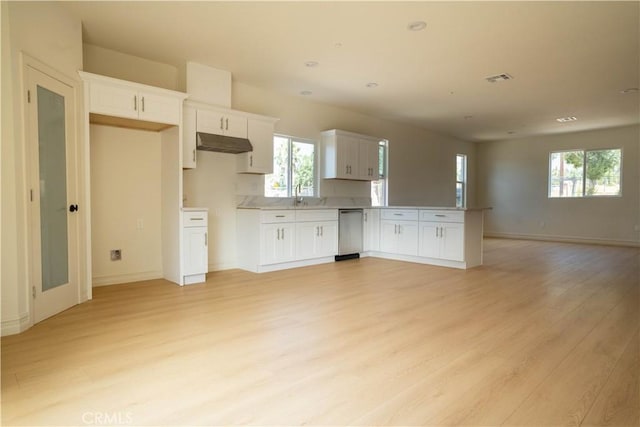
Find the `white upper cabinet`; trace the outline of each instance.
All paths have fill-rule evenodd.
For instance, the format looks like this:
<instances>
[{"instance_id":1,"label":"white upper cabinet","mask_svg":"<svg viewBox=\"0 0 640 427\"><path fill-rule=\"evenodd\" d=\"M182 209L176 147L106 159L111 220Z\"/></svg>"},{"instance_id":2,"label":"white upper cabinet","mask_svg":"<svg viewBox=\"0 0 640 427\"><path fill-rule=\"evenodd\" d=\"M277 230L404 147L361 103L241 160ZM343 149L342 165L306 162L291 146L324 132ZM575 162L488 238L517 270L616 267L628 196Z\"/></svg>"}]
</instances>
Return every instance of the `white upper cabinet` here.
<instances>
[{"instance_id":1,"label":"white upper cabinet","mask_svg":"<svg viewBox=\"0 0 640 427\"><path fill-rule=\"evenodd\" d=\"M367 180L379 180L379 145L378 141L360 140L359 145L359 163L360 177L363 177Z\"/></svg>"},{"instance_id":2,"label":"white upper cabinet","mask_svg":"<svg viewBox=\"0 0 640 427\"><path fill-rule=\"evenodd\" d=\"M181 124L182 103L186 95L182 93L93 74L92 73L80 72L81 77L88 83L89 91L89 107L90 113L173 125Z\"/></svg>"},{"instance_id":3,"label":"white upper cabinet","mask_svg":"<svg viewBox=\"0 0 640 427\"><path fill-rule=\"evenodd\" d=\"M276 123L279 119L238 111L224 109L198 102L186 101L184 108L184 116L183 121L184 125L183 168L196 168L197 150L196 133L198 132L246 139L250 141L253 149L249 152L236 154L237 173L270 174L273 170L273 136Z\"/></svg>"},{"instance_id":4,"label":"white upper cabinet","mask_svg":"<svg viewBox=\"0 0 640 427\"><path fill-rule=\"evenodd\" d=\"M237 173L269 174L273 172L273 139L275 119L269 119L261 120L253 118L249 118L247 127L248 133L248 138L253 148L253 152L242 153L237 155Z\"/></svg>"},{"instance_id":5,"label":"white upper cabinet","mask_svg":"<svg viewBox=\"0 0 640 427\"><path fill-rule=\"evenodd\" d=\"M324 159L324 172L323 177L326 179L342 179L371 181L379 179L378 170L378 139L371 137L338 130L329 130L322 133L322 140Z\"/></svg>"},{"instance_id":6,"label":"white upper cabinet","mask_svg":"<svg viewBox=\"0 0 640 427\"><path fill-rule=\"evenodd\" d=\"M201 132L240 138L247 138L247 117L238 115L230 111L217 111L197 109L197 131Z\"/></svg>"},{"instance_id":7,"label":"white upper cabinet","mask_svg":"<svg viewBox=\"0 0 640 427\"><path fill-rule=\"evenodd\" d=\"M196 168L196 163L196 109L185 104L183 115L183 168L187 169Z\"/></svg>"}]
</instances>

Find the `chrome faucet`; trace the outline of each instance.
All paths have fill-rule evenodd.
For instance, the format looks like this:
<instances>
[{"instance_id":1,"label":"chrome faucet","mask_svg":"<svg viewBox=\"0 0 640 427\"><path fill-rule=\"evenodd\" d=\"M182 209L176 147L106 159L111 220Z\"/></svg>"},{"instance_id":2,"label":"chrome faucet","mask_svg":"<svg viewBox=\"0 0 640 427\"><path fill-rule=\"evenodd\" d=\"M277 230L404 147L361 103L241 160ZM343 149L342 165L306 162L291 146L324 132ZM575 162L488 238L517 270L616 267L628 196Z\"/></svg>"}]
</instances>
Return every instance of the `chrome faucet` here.
<instances>
[{"instance_id":1,"label":"chrome faucet","mask_svg":"<svg viewBox=\"0 0 640 427\"><path fill-rule=\"evenodd\" d=\"M301 195L300 197L299 194L301 191L301 184L299 184L294 187L294 199L293 204L294 206L298 206L300 204L304 201L304 199Z\"/></svg>"}]
</instances>

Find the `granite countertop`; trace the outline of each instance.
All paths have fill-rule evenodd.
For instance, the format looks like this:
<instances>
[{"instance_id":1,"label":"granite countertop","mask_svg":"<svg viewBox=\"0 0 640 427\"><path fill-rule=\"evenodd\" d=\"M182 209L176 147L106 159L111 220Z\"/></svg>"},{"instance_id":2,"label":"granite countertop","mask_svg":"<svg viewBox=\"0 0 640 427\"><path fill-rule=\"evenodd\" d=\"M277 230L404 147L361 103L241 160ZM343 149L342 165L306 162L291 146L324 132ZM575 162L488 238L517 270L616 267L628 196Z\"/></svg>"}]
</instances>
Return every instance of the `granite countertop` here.
<instances>
[{"instance_id":1,"label":"granite countertop","mask_svg":"<svg viewBox=\"0 0 640 427\"><path fill-rule=\"evenodd\" d=\"M405 209L428 210L442 210L465 211L491 210L491 207L474 207L468 208L446 207L418 206L319 206L294 206L238 206L237 209L268 210L309 210L332 209Z\"/></svg>"},{"instance_id":2,"label":"granite countertop","mask_svg":"<svg viewBox=\"0 0 640 427\"><path fill-rule=\"evenodd\" d=\"M183 207L180 209L184 212L201 211L207 211L210 209L206 207Z\"/></svg>"}]
</instances>

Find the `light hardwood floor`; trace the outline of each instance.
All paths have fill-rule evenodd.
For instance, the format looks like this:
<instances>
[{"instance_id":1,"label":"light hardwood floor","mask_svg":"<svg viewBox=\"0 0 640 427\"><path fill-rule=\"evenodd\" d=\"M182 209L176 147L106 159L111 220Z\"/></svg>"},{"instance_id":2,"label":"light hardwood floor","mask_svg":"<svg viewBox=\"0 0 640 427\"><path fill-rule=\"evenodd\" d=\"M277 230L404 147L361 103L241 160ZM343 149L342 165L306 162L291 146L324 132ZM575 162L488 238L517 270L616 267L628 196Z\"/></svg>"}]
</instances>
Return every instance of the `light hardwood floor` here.
<instances>
[{"instance_id":1,"label":"light hardwood floor","mask_svg":"<svg viewBox=\"0 0 640 427\"><path fill-rule=\"evenodd\" d=\"M491 239L485 241L485 266L465 271L378 259L363 259L258 275L237 270L209 274L207 283L182 288L161 280L95 288L93 301L75 307L41 323L20 335L2 338L2 425L81 425L87 423L154 425L234 424L281 425L626 425L640 425L640 249Z\"/></svg>"}]
</instances>

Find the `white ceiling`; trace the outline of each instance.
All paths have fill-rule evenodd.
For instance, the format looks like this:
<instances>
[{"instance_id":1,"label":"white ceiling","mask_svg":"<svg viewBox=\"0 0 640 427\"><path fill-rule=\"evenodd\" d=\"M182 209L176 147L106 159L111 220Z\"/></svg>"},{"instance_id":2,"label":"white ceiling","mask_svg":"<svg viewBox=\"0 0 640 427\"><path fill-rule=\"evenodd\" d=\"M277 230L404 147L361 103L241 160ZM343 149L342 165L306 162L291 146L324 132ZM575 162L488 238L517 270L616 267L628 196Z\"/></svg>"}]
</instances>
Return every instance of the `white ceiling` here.
<instances>
[{"instance_id":1,"label":"white ceiling","mask_svg":"<svg viewBox=\"0 0 640 427\"><path fill-rule=\"evenodd\" d=\"M68 11L83 21L84 42L180 67L189 60L232 72L234 80L296 96L308 89L310 100L337 105L378 117L407 122L472 141L480 141L626 125L640 122L639 93L621 94L621 90L640 87L640 2L222 2L167 2L67 2ZM490 84L484 78L501 73L509 73L514 80ZM417 32L407 31L408 23L425 20L427 29ZM556 117L576 116L578 121L561 124ZM318 67L305 67L305 61L318 61ZM375 88L366 88L368 81L380 84Z\"/></svg>"}]
</instances>

